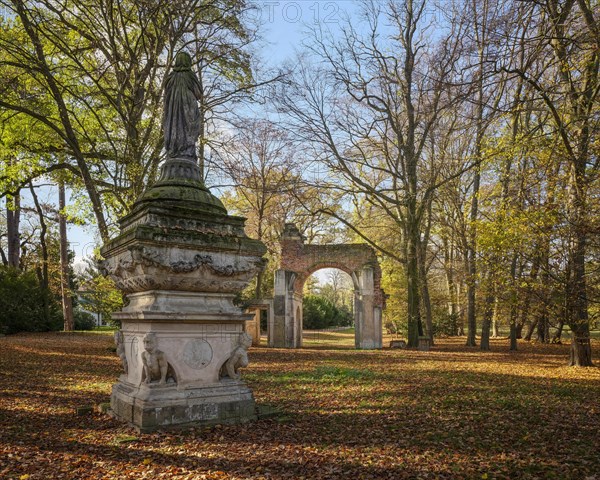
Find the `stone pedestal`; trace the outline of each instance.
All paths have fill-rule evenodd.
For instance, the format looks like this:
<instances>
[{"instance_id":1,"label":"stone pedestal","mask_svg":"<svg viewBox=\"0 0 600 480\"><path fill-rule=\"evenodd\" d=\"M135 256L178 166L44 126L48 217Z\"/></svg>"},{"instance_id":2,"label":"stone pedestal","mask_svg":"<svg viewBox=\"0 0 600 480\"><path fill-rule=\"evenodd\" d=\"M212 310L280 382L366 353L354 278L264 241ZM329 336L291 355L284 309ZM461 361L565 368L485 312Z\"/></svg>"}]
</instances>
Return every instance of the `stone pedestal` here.
<instances>
[{"instance_id":1,"label":"stone pedestal","mask_svg":"<svg viewBox=\"0 0 600 480\"><path fill-rule=\"evenodd\" d=\"M260 346L261 342L261 338L260 319L261 313L260 309L250 307L246 309L246 313L251 314L252 319L245 322L244 331L249 334L252 338L252 346Z\"/></svg>"},{"instance_id":2,"label":"stone pedestal","mask_svg":"<svg viewBox=\"0 0 600 480\"><path fill-rule=\"evenodd\" d=\"M244 322L252 318L233 305L233 299L264 265L265 246L243 234L244 219L228 215L220 201L203 186L196 163L186 159L169 159L162 168L161 179L137 201L130 214L120 221L121 234L104 246L102 268L127 296L127 305L113 317L121 321L121 333L117 335L117 349L125 371L112 391L111 408L114 415L132 424L141 431L203 424L244 422L257 418L252 392L240 377L238 369L247 365L247 340L243 332Z\"/></svg>"},{"instance_id":3,"label":"stone pedestal","mask_svg":"<svg viewBox=\"0 0 600 480\"><path fill-rule=\"evenodd\" d=\"M114 385L111 400L111 408L114 415L136 426L138 430L145 433L159 429L180 428L188 426L235 423L257 420L256 405L251 391L243 381L226 381L219 384L187 388L179 390L159 387L137 386L123 382Z\"/></svg>"}]
</instances>

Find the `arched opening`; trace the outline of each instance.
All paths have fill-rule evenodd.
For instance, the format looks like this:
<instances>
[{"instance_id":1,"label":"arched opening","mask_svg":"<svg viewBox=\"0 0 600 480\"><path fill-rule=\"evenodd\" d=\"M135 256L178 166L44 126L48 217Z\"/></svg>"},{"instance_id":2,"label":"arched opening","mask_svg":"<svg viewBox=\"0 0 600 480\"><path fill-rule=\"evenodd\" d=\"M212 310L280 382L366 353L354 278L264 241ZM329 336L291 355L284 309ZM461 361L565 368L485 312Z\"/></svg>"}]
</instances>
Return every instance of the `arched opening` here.
<instances>
[{"instance_id":1,"label":"arched opening","mask_svg":"<svg viewBox=\"0 0 600 480\"><path fill-rule=\"evenodd\" d=\"M311 275L306 278L302 287L302 346L307 347L316 347L355 348L355 328L354 309L355 287L352 277L341 269L337 268L326 267L315 270Z\"/></svg>"}]
</instances>

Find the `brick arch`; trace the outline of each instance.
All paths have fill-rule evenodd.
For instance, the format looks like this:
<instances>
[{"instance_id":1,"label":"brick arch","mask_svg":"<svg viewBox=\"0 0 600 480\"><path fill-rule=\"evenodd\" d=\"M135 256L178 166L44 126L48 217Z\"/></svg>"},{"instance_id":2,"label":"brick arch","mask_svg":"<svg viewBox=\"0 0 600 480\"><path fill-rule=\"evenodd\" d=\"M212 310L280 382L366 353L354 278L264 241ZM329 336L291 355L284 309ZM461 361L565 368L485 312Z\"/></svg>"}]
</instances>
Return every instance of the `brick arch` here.
<instances>
[{"instance_id":1,"label":"brick arch","mask_svg":"<svg viewBox=\"0 0 600 480\"><path fill-rule=\"evenodd\" d=\"M370 246L362 244L306 245L302 236L294 224L286 224L282 240L282 251L281 268L275 273L274 310L273 320L268 327L269 346L277 347L298 348L302 346L302 318L297 313L302 308L303 286L308 277L318 270L325 268L337 268L351 275L354 284L355 342L357 348L373 349L382 347L381 314L385 306L385 295L381 287L381 270L375 252Z\"/></svg>"},{"instance_id":2,"label":"brick arch","mask_svg":"<svg viewBox=\"0 0 600 480\"><path fill-rule=\"evenodd\" d=\"M354 273L368 267L373 268L374 296L374 301L377 306L385 309L385 295L381 287L381 269L374 249L366 244L340 244L318 245L306 245L302 236L296 226L291 223L286 223L282 240L281 261L281 269L295 273L294 291L301 295L305 281L316 271L326 268L336 268L341 270L353 277ZM356 278L352 279L356 289Z\"/></svg>"}]
</instances>

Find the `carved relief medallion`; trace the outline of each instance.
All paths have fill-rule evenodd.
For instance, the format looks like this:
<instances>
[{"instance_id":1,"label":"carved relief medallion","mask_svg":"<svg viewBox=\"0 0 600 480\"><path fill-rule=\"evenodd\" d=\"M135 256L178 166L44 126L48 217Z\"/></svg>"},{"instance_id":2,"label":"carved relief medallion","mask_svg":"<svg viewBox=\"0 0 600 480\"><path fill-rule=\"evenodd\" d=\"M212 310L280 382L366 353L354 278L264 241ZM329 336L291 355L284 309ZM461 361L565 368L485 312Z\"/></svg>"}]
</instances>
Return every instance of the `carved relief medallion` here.
<instances>
[{"instance_id":1,"label":"carved relief medallion","mask_svg":"<svg viewBox=\"0 0 600 480\"><path fill-rule=\"evenodd\" d=\"M183 359L185 364L194 369L201 369L206 367L212 360L213 352L209 343L201 339L194 339L187 342L183 351Z\"/></svg>"}]
</instances>

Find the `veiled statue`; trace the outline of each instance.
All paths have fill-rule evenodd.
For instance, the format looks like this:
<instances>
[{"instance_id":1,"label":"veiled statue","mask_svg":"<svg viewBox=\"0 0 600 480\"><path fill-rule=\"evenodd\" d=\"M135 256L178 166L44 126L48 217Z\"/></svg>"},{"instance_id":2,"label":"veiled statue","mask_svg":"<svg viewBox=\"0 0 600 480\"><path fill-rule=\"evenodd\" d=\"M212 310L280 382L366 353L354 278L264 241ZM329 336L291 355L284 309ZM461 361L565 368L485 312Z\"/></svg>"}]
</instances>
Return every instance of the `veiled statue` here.
<instances>
[{"instance_id":1,"label":"veiled statue","mask_svg":"<svg viewBox=\"0 0 600 480\"><path fill-rule=\"evenodd\" d=\"M175 158L185 158L197 160L196 145L200 132L200 111L197 103L202 94L201 87L198 79L192 70L192 59L188 53L181 52L176 55L174 67L166 79L163 123L164 133L164 146L168 157Z\"/></svg>"}]
</instances>

